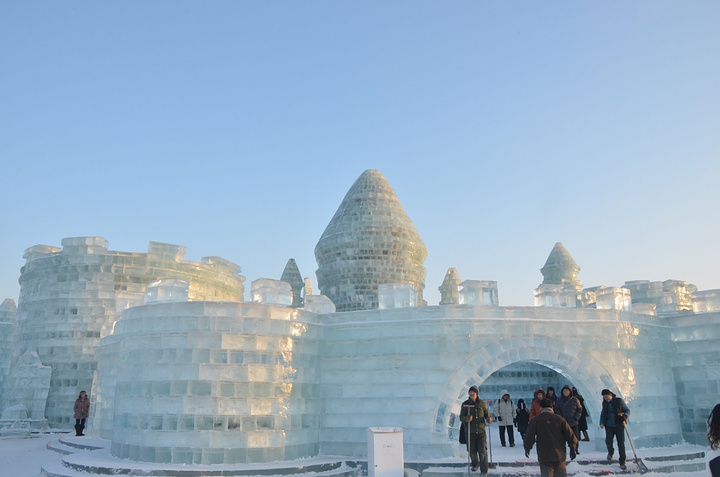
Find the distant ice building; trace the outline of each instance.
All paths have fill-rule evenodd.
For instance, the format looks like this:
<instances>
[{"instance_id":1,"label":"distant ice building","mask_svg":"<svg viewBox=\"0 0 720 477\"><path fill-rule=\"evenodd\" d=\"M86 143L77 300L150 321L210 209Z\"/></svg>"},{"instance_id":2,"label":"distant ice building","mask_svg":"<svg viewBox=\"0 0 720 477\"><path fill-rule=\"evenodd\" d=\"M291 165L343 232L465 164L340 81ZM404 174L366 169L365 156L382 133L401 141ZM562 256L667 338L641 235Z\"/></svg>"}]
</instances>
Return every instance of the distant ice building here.
<instances>
[{"instance_id":1,"label":"distant ice building","mask_svg":"<svg viewBox=\"0 0 720 477\"><path fill-rule=\"evenodd\" d=\"M103 237L63 238L62 249L39 245L26 250L18 307L7 301L0 309L0 379L4 386L4 407L24 405L33 416L47 419L51 426L69 428L73 402L81 388L91 393L92 402L91 433L111 441L111 454L118 458L169 464L208 464L261 463L327 455L366 459L368 427L402 427L406 459L458 457L459 407L470 385L479 385L482 398L496 399L501 388L529 402L536 387L575 385L584 396L593 422L599 416L600 390L608 387L624 398L633 410L632 436L639 447L681 442L704 443L705 417L717 402L720 378L720 290L699 291L681 280L626 282L623 286L583 288L578 278L579 267L562 244L556 243L541 271L544 279L535 291L536 307L500 306L497 281L461 279L458 270L450 267L440 286L441 305L424 306L426 248L389 184L379 171L365 171L349 191L315 247L319 296L291 258L280 279L262 278L253 281L247 302L237 265L214 256L197 263L184 260L185 247L151 242L147 254L110 251Z\"/></svg>"}]
</instances>

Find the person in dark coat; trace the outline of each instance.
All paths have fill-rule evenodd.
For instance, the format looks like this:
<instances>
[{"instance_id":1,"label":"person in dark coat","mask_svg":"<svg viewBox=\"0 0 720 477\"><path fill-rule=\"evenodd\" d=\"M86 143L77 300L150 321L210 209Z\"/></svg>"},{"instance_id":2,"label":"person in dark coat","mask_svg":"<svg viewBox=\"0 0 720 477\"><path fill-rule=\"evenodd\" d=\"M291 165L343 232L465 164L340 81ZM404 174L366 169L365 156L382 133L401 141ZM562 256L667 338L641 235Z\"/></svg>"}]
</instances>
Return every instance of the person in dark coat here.
<instances>
[{"instance_id":1,"label":"person in dark coat","mask_svg":"<svg viewBox=\"0 0 720 477\"><path fill-rule=\"evenodd\" d=\"M589 414L585 405L583 396L578 393L577 389L573 386L572 391L573 395L578 399L583 408L581 416L578 423L578 428L583 437L580 441L589 441L587 418Z\"/></svg>"},{"instance_id":2,"label":"person in dark coat","mask_svg":"<svg viewBox=\"0 0 720 477\"><path fill-rule=\"evenodd\" d=\"M74 405L74 417L76 421L75 429L76 431L76 436L84 436L83 432L85 425L86 419L88 418L89 414L90 401L87 397L86 391L81 391Z\"/></svg>"},{"instance_id":3,"label":"person in dark coat","mask_svg":"<svg viewBox=\"0 0 720 477\"><path fill-rule=\"evenodd\" d=\"M566 420L554 413L552 402L546 398L541 402L542 408L541 413L529 423L526 435L523 440L526 458L528 457L537 437L537 454L540 467L540 476L545 477L566 477L566 442L569 447L571 460L575 458L574 450L577 446L577 439Z\"/></svg>"},{"instance_id":4,"label":"person in dark coat","mask_svg":"<svg viewBox=\"0 0 720 477\"><path fill-rule=\"evenodd\" d=\"M602 409L599 422L601 429L605 428L606 437L605 441L608 452L607 460L611 462L614 452L613 443L613 439L616 439L619 452L619 463L622 470L626 470L626 456L624 442L624 432L625 423L630 413L630 411L621 398L616 397L616 395L607 389L603 389L601 393L603 398Z\"/></svg>"},{"instance_id":5,"label":"person in dark coat","mask_svg":"<svg viewBox=\"0 0 720 477\"><path fill-rule=\"evenodd\" d=\"M492 423L493 419L485 402L478 398L478 388L475 386L471 386L468 392L469 399L462 403L460 417L461 422L469 426L469 440L468 445L473 471L477 471L479 466L483 477L486 477L489 469L487 451L487 438L485 430L485 422Z\"/></svg>"},{"instance_id":6,"label":"person in dark coat","mask_svg":"<svg viewBox=\"0 0 720 477\"><path fill-rule=\"evenodd\" d=\"M527 408L523 399L519 399L518 402L516 412L516 420L515 424L518 431L520 433L521 439L524 439L527 429L529 422L529 411Z\"/></svg>"},{"instance_id":7,"label":"person in dark coat","mask_svg":"<svg viewBox=\"0 0 720 477\"><path fill-rule=\"evenodd\" d=\"M582 407L578 399L572 395L572 391L569 385L565 385L561 390L561 394L556 403L555 408L558 414L566 420L572 429L577 439L579 440L580 436L578 425L582 412ZM578 448L575 449L576 454L580 454Z\"/></svg>"}]
</instances>

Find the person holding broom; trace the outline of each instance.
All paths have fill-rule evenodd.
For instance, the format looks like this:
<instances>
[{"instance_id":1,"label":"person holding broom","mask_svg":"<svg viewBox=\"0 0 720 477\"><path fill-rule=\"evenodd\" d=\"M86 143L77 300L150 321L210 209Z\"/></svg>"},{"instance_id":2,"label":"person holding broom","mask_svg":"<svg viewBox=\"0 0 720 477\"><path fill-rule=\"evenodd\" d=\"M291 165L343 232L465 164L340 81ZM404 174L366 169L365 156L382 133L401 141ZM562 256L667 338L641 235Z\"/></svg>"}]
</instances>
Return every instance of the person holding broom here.
<instances>
[{"instance_id":1,"label":"person holding broom","mask_svg":"<svg viewBox=\"0 0 720 477\"><path fill-rule=\"evenodd\" d=\"M469 398L462 403L460 418L461 422L465 423L469 428L469 439L467 443L472 466L472 471L477 471L479 466L482 477L486 477L489 469L487 449L487 438L485 428L485 423L492 423L493 419L485 402L478 398L478 388L474 385L469 388L468 394Z\"/></svg>"}]
</instances>

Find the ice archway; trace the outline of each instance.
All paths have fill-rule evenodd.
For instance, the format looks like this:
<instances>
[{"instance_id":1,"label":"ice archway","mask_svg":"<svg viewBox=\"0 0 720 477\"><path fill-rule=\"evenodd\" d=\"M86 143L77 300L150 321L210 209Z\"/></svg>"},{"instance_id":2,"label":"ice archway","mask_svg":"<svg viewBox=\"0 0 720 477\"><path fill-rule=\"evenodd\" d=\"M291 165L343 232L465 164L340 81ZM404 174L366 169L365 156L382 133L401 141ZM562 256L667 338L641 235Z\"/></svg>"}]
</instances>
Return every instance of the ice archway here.
<instances>
[{"instance_id":1,"label":"ice archway","mask_svg":"<svg viewBox=\"0 0 720 477\"><path fill-rule=\"evenodd\" d=\"M532 362L552 369L563 375L578 388L578 392L586 397L585 403L590 414L596 418L600 412L600 392L603 388L618 389L618 385L601 362L586 353L580 348L567 345L564 341L557 338L539 337L526 337L519 339L502 339L497 342L497 347L503 351L493 354L494 346L482 348L473 352L451 377L440 399L435 420L436 425L435 432L443 433L454 441L459 424L456 418L459 414L461 402L466 398L467 389L473 384L479 386L481 398L496 398L496 396L487 396L483 391L482 384L492 373L509 365L521 362Z\"/></svg>"}]
</instances>

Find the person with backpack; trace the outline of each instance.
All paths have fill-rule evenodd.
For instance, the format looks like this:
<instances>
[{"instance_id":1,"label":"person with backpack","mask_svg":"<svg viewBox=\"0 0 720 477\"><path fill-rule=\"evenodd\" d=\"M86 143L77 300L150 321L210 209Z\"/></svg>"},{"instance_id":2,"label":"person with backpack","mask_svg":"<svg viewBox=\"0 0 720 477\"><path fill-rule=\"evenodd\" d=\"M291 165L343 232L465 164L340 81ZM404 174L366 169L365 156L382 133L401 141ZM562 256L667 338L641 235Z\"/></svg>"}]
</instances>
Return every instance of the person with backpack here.
<instances>
[{"instance_id":1,"label":"person with backpack","mask_svg":"<svg viewBox=\"0 0 720 477\"><path fill-rule=\"evenodd\" d=\"M506 445L506 439L505 434L507 431L509 446L511 447L515 447L513 427L516 415L516 410L507 390L501 390L501 399L498 399L494 407L494 414L499 425L499 432L501 444L504 448Z\"/></svg>"},{"instance_id":2,"label":"person with backpack","mask_svg":"<svg viewBox=\"0 0 720 477\"><path fill-rule=\"evenodd\" d=\"M622 399L618 397L608 389L603 389L601 393L603 398L602 407L599 423L601 429L605 429L606 438L605 441L608 452L607 460L612 461L614 452L613 443L613 439L616 439L619 453L619 462L621 470L626 470L626 455L624 443L625 435L625 423L630 413L629 409Z\"/></svg>"}]
</instances>

